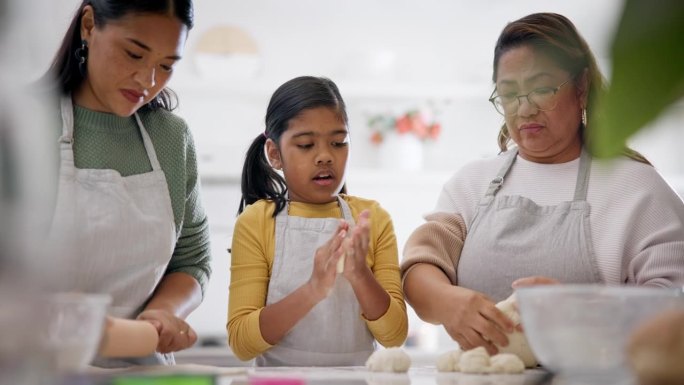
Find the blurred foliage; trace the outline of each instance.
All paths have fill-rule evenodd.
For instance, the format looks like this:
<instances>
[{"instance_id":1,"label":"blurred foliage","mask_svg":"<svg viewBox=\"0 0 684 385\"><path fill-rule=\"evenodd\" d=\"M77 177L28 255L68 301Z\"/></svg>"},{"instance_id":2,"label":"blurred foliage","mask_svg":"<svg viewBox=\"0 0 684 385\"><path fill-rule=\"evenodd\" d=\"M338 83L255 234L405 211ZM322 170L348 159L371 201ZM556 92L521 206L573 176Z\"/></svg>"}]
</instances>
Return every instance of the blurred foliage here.
<instances>
[{"instance_id":1,"label":"blurred foliage","mask_svg":"<svg viewBox=\"0 0 684 385\"><path fill-rule=\"evenodd\" d=\"M626 0L621 18L612 45L612 72L610 86L607 93L598 98L597 112L590 123L588 143L592 152L599 157L609 157L619 155L625 147L627 139L657 117L667 107L684 97L684 0L661 0L657 1L637 0Z\"/></svg>"}]
</instances>

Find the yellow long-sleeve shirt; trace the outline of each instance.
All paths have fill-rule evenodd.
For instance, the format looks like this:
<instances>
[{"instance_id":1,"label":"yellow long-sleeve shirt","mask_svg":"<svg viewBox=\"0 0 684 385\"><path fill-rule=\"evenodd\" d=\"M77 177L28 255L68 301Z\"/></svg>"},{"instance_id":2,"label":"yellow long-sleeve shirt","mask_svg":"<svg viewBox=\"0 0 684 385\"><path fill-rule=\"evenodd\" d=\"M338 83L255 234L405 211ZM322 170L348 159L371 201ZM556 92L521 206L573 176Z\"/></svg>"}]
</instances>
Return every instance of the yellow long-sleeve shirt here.
<instances>
[{"instance_id":1,"label":"yellow long-sleeve shirt","mask_svg":"<svg viewBox=\"0 0 684 385\"><path fill-rule=\"evenodd\" d=\"M231 280L229 292L228 331L228 342L236 356L243 360L251 359L261 354L272 346L262 338L259 321L260 312L265 307L275 251L275 219L273 215L275 206L272 201L262 200L247 207L238 218L235 225L232 243L231 272ZM356 221L360 213L367 208L370 212L370 244L366 261L378 282L388 293L392 299L386 313L376 320L364 319L370 331L378 342L387 347L402 345L406 338L408 327L408 319L400 281L397 244L391 219L389 215L376 201L351 196L341 195L350 206L352 215ZM342 218L342 213L336 201L326 204L309 204L291 201L289 214L293 216L312 218Z\"/></svg>"}]
</instances>

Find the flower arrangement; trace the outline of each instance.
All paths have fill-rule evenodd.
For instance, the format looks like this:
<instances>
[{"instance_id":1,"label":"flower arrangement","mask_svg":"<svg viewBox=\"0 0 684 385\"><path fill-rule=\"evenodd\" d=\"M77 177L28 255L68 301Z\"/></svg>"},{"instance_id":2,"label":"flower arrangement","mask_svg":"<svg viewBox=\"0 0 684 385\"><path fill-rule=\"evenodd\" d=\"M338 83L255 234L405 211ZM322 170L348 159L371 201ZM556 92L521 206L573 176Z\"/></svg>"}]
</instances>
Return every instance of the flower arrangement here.
<instances>
[{"instance_id":1,"label":"flower arrangement","mask_svg":"<svg viewBox=\"0 0 684 385\"><path fill-rule=\"evenodd\" d=\"M384 141L386 135L393 133L401 135L412 134L421 140L436 140L439 136L441 132L441 124L435 118L431 110L425 108L423 109L410 109L399 114L388 113L374 114L368 118L368 126L371 131L370 139L373 144L378 145Z\"/></svg>"}]
</instances>

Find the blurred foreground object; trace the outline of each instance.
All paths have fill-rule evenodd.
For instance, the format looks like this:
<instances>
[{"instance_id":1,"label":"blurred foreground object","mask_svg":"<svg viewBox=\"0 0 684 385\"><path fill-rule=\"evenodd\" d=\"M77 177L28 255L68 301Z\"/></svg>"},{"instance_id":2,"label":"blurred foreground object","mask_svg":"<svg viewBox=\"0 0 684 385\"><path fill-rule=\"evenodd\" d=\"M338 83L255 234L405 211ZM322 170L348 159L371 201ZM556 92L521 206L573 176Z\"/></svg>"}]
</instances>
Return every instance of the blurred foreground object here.
<instances>
[{"instance_id":1,"label":"blurred foreground object","mask_svg":"<svg viewBox=\"0 0 684 385\"><path fill-rule=\"evenodd\" d=\"M644 323L632 334L628 347L628 362L637 375L640 385L675 385L684 384L684 311L672 311L660 315Z\"/></svg>"},{"instance_id":2,"label":"blurred foreground object","mask_svg":"<svg viewBox=\"0 0 684 385\"><path fill-rule=\"evenodd\" d=\"M675 290L638 286L629 286L577 285L547 285L519 288L516 292L522 323L531 348L538 360L546 369L569 379L581 379L590 384L618 383L618 379L627 383L632 374L629 370L626 353L629 337L639 325L659 314L669 311L684 311L684 303L681 292Z\"/></svg>"},{"instance_id":3,"label":"blurred foreground object","mask_svg":"<svg viewBox=\"0 0 684 385\"><path fill-rule=\"evenodd\" d=\"M609 157L621 154L625 147L628 138L652 121L669 106L684 98L684 3L680 0L665 0L654 3L640 0L626 0L622 16L612 44L612 73L608 92L599 99L598 105L589 108L599 108L589 125L589 144L593 154L602 157Z\"/></svg>"},{"instance_id":4,"label":"blurred foreground object","mask_svg":"<svg viewBox=\"0 0 684 385\"><path fill-rule=\"evenodd\" d=\"M48 352L51 366L64 373L76 372L84 370L96 355L101 341L108 306L112 300L108 295L96 294L60 293L47 296L44 301L39 302L46 311L47 328L43 329L45 333L41 338L42 342L41 347Z\"/></svg>"},{"instance_id":5,"label":"blurred foreground object","mask_svg":"<svg viewBox=\"0 0 684 385\"><path fill-rule=\"evenodd\" d=\"M41 339L41 333L47 326L45 308L35 305L40 293L40 282L32 274L33 269L46 263L39 250L46 233L51 215L50 198L55 186L54 167L49 167L57 155L50 139L44 101L32 87L26 70L23 46L26 40L34 38L33 28L38 21L29 21L22 15L22 11L28 13L34 1L0 0L0 98L0 331L0 385L45 384L54 382L51 358Z\"/></svg>"}]
</instances>

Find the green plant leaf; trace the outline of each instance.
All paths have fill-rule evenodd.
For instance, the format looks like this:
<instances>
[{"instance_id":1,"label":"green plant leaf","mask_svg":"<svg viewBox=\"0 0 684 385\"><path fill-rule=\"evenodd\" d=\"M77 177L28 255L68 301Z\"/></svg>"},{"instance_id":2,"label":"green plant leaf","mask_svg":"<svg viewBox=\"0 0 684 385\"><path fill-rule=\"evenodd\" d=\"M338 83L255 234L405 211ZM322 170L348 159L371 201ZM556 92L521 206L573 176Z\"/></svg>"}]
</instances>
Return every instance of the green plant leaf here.
<instances>
[{"instance_id":1,"label":"green plant leaf","mask_svg":"<svg viewBox=\"0 0 684 385\"><path fill-rule=\"evenodd\" d=\"M684 96L684 0L663 0L654 2L641 0L627 0L612 46L612 69L611 84L606 94L599 96L597 105L592 108L599 108L589 123L588 144L592 152L599 157L607 157L619 155L625 147L627 139L657 117L664 109Z\"/></svg>"}]
</instances>

